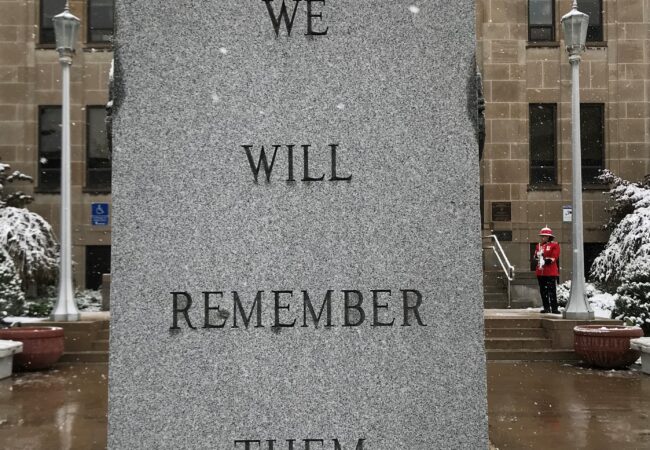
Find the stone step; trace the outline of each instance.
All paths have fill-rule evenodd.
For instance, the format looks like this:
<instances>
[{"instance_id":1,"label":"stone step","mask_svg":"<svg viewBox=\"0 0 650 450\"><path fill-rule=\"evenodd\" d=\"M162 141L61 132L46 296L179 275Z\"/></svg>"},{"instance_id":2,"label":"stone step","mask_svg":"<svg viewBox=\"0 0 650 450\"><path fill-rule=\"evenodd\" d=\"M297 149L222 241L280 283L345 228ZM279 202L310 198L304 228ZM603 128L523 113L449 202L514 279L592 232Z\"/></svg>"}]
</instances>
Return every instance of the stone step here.
<instances>
[{"instance_id":1,"label":"stone step","mask_svg":"<svg viewBox=\"0 0 650 450\"><path fill-rule=\"evenodd\" d=\"M503 318L488 318L484 319L485 327L486 329L495 328L542 328L542 322L541 318L511 318L505 317Z\"/></svg>"},{"instance_id":2,"label":"stone step","mask_svg":"<svg viewBox=\"0 0 650 450\"><path fill-rule=\"evenodd\" d=\"M484 285L483 290L484 294L498 294L507 295L507 291L506 287L502 286L492 285Z\"/></svg>"},{"instance_id":3,"label":"stone step","mask_svg":"<svg viewBox=\"0 0 650 450\"><path fill-rule=\"evenodd\" d=\"M540 338L545 339L546 335L543 328L490 328L485 330L485 338Z\"/></svg>"},{"instance_id":4,"label":"stone step","mask_svg":"<svg viewBox=\"0 0 650 450\"><path fill-rule=\"evenodd\" d=\"M495 349L529 350L550 349L552 343L550 339L540 338L487 338L485 341L485 347L490 350Z\"/></svg>"},{"instance_id":5,"label":"stone step","mask_svg":"<svg viewBox=\"0 0 650 450\"><path fill-rule=\"evenodd\" d=\"M541 306L536 300L532 299L513 299L512 304L512 308L517 309L537 308L535 312L540 310Z\"/></svg>"},{"instance_id":6,"label":"stone step","mask_svg":"<svg viewBox=\"0 0 650 450\"><path fill-rule=\"evenodd\" d=\"M89 363L104 362L108 363L109 355L108 351L85 351L81 352L76 352L64 353L60 359L58 363L70 363L87 362Z\"/></svg>"},{"instance_id":7,"label":"stone step","mask_svg":"<svg viewBox=\"0 0 650 450\"><path fill-rule=\"evenodd\" d=\"M493 286L500 287L504 289L506 289L505 288L507 284L507 278L502 273L501 276L484 276L483 279L483 285L486 286Z\"/></svg>"},{"instance_id":8,"label":"stone step","mask_svg":"<svg viewBox=\"0 0 650 450\"><path fill-rule=\"evenodd\" d=\"M110 336L110 333L108 329L102 329L98 332L97 337L97 339L100 340L108 340Z\"/></svg>"},{"instance_id":9,"label":"stone step","mask_svg":"<svg viewBox=\"0 0 650 450\"><path fill-rule=\"evenodd\" d=\"M507 308L507 294L503 293L484 293L483 297L484 301L484 307L488 309L503 309Z\"/></svg>"},{"instance_id":10,"label":"stone step","mask_svg":"<svg viewBox=\"0 0 650 450\"><path fill-rule=\"evenodd\" d=\"M109 340L96 340L98 341L94 341L92 345L92 349L95 351L108 351L109 349Z\"/></svg>"},{"instance_id":11,"label":"stone step","mask_svg":"<svg viewBox=\"0 0 650 450\"><path fill-rule=\"evenodd\" d=\"M523 350L501 349L491 349L486 351L486 359L489 361L575 361L579 360L574 351L561 349L541 349L533 350L529 349Z\"/></svg>"},{"instance_id":12,"label":"stone step","mask_svg":"<svg viewBox=\"0 0 650 450\"><path fill-rule=\"evenodd\" d=\"M487 309L506 309L507 307L507 300L491 300L489 301L484 301L484 308Z\"/></svg>"},{"instance_id":13,"label":"stone step","mask_svg":"<svg viewBox=\"0 0 650 450\"><path fill-rule=\"evenodd\" d=\"M488 301L493 300L506 300L507 302L507 293L503 292L497 292L495 293L484 293L484 300Z\"/></svg>"}]
</instances>

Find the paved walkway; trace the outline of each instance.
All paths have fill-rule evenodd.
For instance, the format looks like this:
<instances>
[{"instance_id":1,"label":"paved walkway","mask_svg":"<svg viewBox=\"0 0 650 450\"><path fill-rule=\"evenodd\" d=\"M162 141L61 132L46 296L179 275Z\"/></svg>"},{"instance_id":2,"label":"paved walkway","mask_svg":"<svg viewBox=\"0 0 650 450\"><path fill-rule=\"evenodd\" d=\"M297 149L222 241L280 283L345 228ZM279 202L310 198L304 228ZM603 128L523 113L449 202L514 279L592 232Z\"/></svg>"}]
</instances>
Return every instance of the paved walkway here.
<instances>
[{"instance_id":1,"label":"paved walkway","mask_svg":"<svg viewBox=\"0 0 650 450\"><path fill-rule=\"evenodd\" d=\"M55 370L16 374L11 378L0 380L0 449L23 450L87 450L102 449L106 447L107 419L107 386L108 368L107 364L77 364L73 365L60 365Z\"/></svg>"},{"instance_id":2,"label":"paved walkway","mask_svg":"<svg viewBox=\"0 0 650 450\"><path fill-rule=\"evenodd\" d=\"M490 437L498 449L582 449L605 450L650 449L650 376L640 373L638 366L626 371L600 371L554 362L515 363L509 362L489 362L488 367L488 393ZM59 366L53 371L16 374L13 378L0 380L0 448L16 450L91 450L104 448L106 444L107 364L75 364Z\"/></svg>"},{"instance_id":3,"label":"paved walkway","mask_svg":"<svg viewBox=\"0 0 650 450\"><path fill-rule=\"evenodd\" d=\"M636 365L630 370L611 371L595 370L557 362L512 363L492 362L488 364L488 394L490 438L498 449L584 449L597 450L650 449L650 376L643 374Z\"/></svg>"}]
</instances>

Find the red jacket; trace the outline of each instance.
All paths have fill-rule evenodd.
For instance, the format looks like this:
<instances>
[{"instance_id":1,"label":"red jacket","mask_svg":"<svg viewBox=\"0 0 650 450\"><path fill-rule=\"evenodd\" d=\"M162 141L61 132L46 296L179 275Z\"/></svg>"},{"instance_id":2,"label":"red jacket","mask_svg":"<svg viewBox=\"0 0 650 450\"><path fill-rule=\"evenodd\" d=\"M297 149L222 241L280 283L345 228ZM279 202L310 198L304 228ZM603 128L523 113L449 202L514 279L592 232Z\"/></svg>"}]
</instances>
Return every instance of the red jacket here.
<instances>
[{"instance_id":1,"label":"red jacket","mask_svg":"<svg viewBox=\"0 0 650 450\"><path fill-rule=\"evenodd\" d=\"M559 276L558 259L560 255L560 247L558 243L553 241L542 244L538 243L536 247L534 256L536 264L536 274L538 277L543 276L548 276L555 277ZM543 258L547 260L540 269L539 260L540 245L541 246ZM549 258L551 260L550 265L548 262Z\"/></svg>"}]
</instances>

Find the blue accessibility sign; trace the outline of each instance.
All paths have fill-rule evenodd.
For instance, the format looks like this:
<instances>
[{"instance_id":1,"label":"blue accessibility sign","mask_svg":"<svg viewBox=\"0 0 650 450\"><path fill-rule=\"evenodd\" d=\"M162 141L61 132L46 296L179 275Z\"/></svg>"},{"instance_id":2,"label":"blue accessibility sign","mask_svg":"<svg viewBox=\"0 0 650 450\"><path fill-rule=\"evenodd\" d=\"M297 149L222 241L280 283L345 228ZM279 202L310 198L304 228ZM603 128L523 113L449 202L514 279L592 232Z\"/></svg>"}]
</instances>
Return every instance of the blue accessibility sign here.
<instances>
[{"instance_id":1,"label":"blue accessibility sign","mask_svg":"<svg viewBox=\"0 0 650 450\"><path fill-rule=\"evenodd\" d=\"M91 225L109 225L109 203L91 203Z\"/></svg>"}]
</instances>

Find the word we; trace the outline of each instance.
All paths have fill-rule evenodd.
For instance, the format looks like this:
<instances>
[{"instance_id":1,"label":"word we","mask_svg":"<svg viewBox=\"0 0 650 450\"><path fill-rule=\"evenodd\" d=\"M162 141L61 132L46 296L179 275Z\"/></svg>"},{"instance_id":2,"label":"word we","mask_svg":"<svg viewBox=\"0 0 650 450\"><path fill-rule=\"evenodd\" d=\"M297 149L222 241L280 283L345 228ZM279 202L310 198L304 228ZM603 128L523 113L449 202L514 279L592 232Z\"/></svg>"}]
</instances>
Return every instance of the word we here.
<instances>
[{"instance_id":1,"label":"word we","mask_svg":"<svg viewBox=\"0 0 650 450\"><path fill-rule=\"evenodd\" d=\"M280 35L281 21L283 21L286 29L287 34L290 38L299 4L301 0L293 0L295 4L292 13L290 20L285 1L286 0L282 0L282 4L280 8L280 12L276 14L272 5L273 0L262 0L266 5L277 38ZM315 18L322 20L322 13L312 13L312 3L317 2L325 4L325 0L305 0L307 7L306 16L307 14L307 31L304 35L311 36L318 36L327 35L329 27L328 27L323 31L315 31L313 22Z\"/></svg>"}]
</instances>

